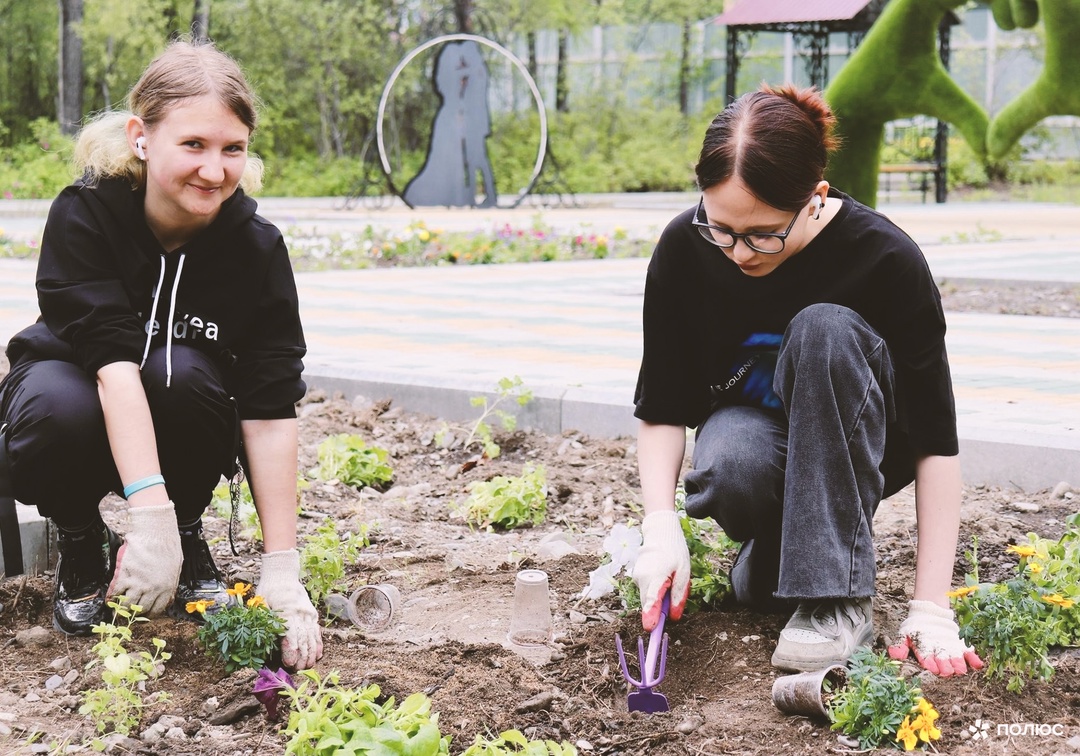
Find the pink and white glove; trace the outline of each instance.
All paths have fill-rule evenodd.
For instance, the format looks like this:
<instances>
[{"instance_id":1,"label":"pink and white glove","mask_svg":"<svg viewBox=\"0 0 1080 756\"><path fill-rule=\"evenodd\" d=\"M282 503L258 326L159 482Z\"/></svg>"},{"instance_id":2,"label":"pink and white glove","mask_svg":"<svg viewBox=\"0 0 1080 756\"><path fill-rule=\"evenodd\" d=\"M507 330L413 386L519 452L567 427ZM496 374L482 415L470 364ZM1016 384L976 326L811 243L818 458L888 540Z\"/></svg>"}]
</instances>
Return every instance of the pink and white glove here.
<instances>
[{"instance_id":1,"label":"pink and white glove","mask_svg":"<svg viewBox=\"0 0 1080 756\"><path fill-rule=\"evenodd\" d=\"M903 661L912 653L921 666L932 673L944 677L966 674L969 667L974 670L981 669L985 665L973 648L965 644L959 637L959 628L955 620L953 611L928 601L911 600L909 604L909 614L899 628L899 641L888 648L889 657Z\"/></svg>"},{"instance_id":2,"label":"pink and white glove","mask_svg":"<svg viewBox=\"0 0 1080 756\"><path fill-rule=\"evenodd\" d=\"M690 561L688 549L679 520L679 515L673 510L652 512L643 519L641 527L643 543L633 569L633 577L638 586L642 607L642 624L645 631L652 631L659 621L664 593L671 588L670 618L676 620L681 619L690 590Z\"/></svg>"},{"instance_id":3,"label":"pink and white glove","mask_svg":"<svg viewBox=\"0 0 1080 756\"><path fill-rule=\"evenodd\" d=\"M139 605L146 614L158 614L165 611L176 592L183 559L174 505L170 502L162 505L129 508L129 527L123 544L119 549L113 578L107 592L108 597L124 596L130 604Z\"/></svg>"},{"instance_id":4,"label":"pink and white glove","mask_svg":"<svg viewBox=\"0 0 1080 756\"><path fill-rule=\"evenodd\" d=\"M323 646L317 612L300 580L300 558L297 549L263 553L260 579L255 592L266 601L268 607L278 612L286 622L286 633L282 640L282 661L285 667L295 670L311 668L322 655Z\"/></svg>"}]
</instances>

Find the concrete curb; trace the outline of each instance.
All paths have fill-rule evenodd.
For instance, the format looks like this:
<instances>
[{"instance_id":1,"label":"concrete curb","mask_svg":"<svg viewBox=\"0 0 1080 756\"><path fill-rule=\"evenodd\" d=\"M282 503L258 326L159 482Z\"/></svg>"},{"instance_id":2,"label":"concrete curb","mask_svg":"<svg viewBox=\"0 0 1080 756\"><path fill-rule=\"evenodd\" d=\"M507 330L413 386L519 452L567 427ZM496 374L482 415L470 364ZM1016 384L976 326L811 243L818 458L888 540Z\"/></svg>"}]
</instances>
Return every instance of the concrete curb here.
<instances>
[{"instance_id":1,"label":"concrete curb","mask_svg":"<svg viewBox=\"0 0 1080 756\"><path fill-rule=\"evenodd\" d=\"M1029 492L1053 487L1062 481L1063 471L1079 477L1067 481L1074 485L1080 481L1080 445L1075 438L1053 434L1030 434L1023 443L1004 442L994 430L967 427L960 425L960 454L964 484L1014 487ZM617 392L569 388L533 387L534 400L516 412L519 427L557 435L572 430L607 438L635 436L637 428L630 397L612 396ZM338 375L308 371L305 376L310 389L320 389L330 393L339 392L350 401L359 396L371 400L391 399L395 405L408 411L440 417L448 421L461 422L477 418L477 409L470 404L471 397L482 395L495 398L489 387L433 382L422 383L389 373L376 375Z\"/></svg>"}]
</instances>

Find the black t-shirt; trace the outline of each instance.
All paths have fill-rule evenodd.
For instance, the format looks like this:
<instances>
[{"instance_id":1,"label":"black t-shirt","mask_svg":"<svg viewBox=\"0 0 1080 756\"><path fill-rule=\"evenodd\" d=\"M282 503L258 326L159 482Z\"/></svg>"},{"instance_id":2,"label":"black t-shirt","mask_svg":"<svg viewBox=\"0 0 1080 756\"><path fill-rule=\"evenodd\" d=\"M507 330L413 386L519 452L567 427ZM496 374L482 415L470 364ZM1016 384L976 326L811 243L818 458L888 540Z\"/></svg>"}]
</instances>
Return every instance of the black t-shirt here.
<instances>
[{"instance_id":1,"label":"black t-shirt","mask_svg":"<svg viewBox=\"0 0 1080 756\"><path fill-rule=\"evenodd\" d=\"M921 251L911 238L882 215L833 189L829 194L843 202L838 214L810 243L764 278L747 277L721 250L705 241L691 224L693 208L671 220L656 246L647 272L644 306L644 352L635 395L635 417L654 423L697 427L718 403L750 403L766 407L779 407L771 391L771 375L779 339L795 314L813 303L835 303L856 311L887 341L896 373L897 430L904 433L915 453L951 456L958 453L955 407L944 339L946 327L938 290Z\"/></svg>"}]
</instances>

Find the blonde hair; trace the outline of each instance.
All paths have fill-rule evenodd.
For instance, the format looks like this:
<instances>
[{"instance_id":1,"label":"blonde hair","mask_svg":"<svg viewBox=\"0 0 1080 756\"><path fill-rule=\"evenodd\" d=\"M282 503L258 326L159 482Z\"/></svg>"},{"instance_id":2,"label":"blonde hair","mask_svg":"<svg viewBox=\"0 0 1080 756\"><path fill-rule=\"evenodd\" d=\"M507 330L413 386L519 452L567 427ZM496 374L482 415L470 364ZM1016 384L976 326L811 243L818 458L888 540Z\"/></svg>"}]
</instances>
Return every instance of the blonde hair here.
<instances>
[{"instance_id":1,"label":"blonde hair","mask_svg":"<svg viewBox=\"0 0 1080 756\"><path fill-rule=\"evenodd\" d=\"M133 154L127 140L126 125L131 116L138 116L149 130L163 120L173 106L188 99L210 95L215 96L253 133L257 122L257 100L236 61L209 43L195 44L185 41L174 41L149 65L128 95L128 111L108 111L89 122L78 134L74 152L75 167L92 183L104 178L125 178L136 188L144 187L146 180L145 164ZM263 171L262 160L250 153L239 185L251 194L261 187Z\"/></svg>"}]
</instances>

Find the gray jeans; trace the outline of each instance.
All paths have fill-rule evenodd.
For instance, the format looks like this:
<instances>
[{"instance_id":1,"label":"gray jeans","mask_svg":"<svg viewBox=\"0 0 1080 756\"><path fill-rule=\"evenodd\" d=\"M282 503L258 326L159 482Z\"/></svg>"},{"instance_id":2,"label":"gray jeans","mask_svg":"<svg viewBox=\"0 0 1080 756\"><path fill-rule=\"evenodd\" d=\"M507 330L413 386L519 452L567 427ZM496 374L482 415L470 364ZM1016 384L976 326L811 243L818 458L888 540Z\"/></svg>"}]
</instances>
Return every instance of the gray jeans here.
<instances>
[{"instance_id":1,"label":"gray jeans","mask_svg":"<svg viewBox=\"0 0 1080 756\"><path fill-rule=\"evenodd\" d=\"M887 426L894 418L893 366L885 341L854 311L835 304L815 304L801 311L789 324L780 347L773 389L784 405L782 411L736 406L720 407L699 427L693 454L693 469L685 475L686 511L695 518L713 517L731 538L746 543L733 573L737 600L766 607L773 598L790 600L870 596L874 593L875 563L871 521L887 486L883 469ZM908 482L891 481L894 491Z\"/></svg>"}]
</instances>

